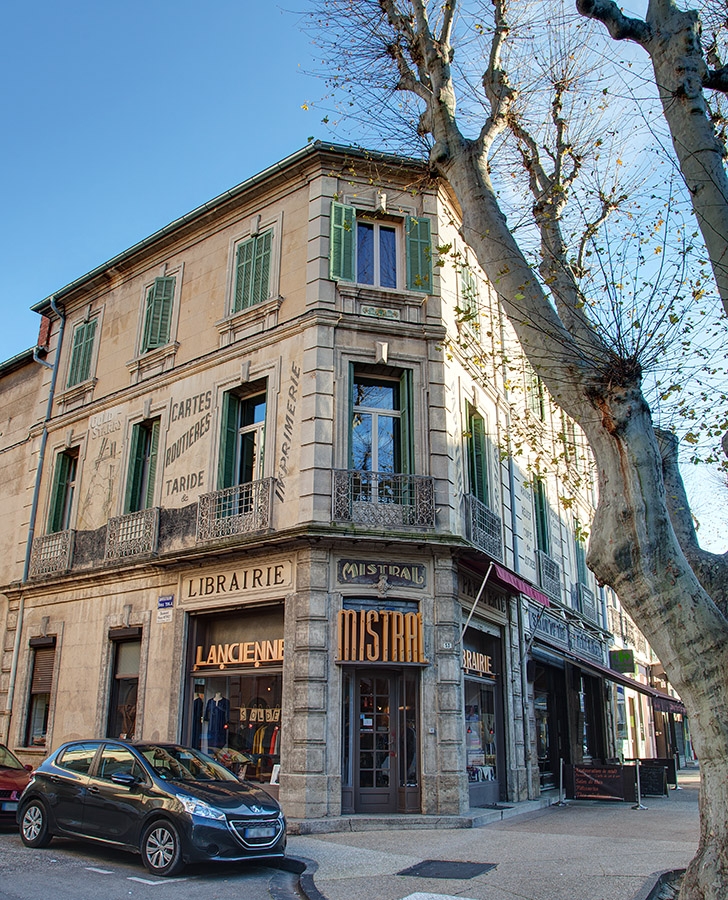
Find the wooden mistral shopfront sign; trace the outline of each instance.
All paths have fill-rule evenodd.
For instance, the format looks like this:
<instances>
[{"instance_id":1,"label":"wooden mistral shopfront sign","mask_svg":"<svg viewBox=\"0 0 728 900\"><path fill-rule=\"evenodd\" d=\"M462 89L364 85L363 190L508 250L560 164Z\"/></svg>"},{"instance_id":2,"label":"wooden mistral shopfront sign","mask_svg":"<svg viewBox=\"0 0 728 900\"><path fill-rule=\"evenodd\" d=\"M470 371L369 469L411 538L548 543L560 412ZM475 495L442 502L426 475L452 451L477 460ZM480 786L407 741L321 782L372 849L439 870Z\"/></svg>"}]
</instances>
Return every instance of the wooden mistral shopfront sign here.
<instances>
[{"instance_id":1,"label":"wooden mistral shopfront sign","mask_svg":"<svg viewBox=\"0 0 728 900\"><path fill-rule=\"evenodd\" d=\"M381 609L357 610L343 609L338 614L338 650L337 663L388 663L426 665L428 661L424 649L422 613L403 612Z\"/></svg>"}]
</instances>

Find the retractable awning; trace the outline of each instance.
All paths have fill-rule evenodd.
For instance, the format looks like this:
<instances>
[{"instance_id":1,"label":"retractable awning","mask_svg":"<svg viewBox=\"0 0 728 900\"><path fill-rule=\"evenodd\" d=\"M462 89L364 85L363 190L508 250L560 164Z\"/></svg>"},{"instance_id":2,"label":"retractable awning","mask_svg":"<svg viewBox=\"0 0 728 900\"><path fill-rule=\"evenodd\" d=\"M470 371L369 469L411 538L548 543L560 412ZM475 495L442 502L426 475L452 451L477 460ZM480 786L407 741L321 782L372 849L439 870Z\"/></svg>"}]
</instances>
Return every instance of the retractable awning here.
<instances>
[{"instance_id":1,"label":"retractable awning","mask_svg":"<svg viewBox=\"0 0 728 900\"><path fill-rule=\"evenodd\" d=\"M517 575L497 563L493 563L493 577L504 585L509 587L520 593L525 594L538 603L546 607L550 605L548 597L529 583Z\"/></svg>"}]
</instances>

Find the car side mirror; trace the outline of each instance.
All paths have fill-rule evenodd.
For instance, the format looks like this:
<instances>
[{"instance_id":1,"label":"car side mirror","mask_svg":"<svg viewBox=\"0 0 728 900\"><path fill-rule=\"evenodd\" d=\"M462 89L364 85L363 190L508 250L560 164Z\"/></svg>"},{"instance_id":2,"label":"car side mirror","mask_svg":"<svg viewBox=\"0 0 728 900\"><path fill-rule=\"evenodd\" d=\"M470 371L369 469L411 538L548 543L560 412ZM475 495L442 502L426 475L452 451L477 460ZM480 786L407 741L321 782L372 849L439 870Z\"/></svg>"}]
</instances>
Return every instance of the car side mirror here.
<instances>
[{"instance_id":1,"label":"car side mirror","mask_svg":"<svg viewBox=\"0 0 728 900\"><path fill-rule=\"evenodd\" d=\"M111 781L116 784L131 787L137 784L137 777L130 773L119 772L111 775Z\"/></svg>"}]
</instances>

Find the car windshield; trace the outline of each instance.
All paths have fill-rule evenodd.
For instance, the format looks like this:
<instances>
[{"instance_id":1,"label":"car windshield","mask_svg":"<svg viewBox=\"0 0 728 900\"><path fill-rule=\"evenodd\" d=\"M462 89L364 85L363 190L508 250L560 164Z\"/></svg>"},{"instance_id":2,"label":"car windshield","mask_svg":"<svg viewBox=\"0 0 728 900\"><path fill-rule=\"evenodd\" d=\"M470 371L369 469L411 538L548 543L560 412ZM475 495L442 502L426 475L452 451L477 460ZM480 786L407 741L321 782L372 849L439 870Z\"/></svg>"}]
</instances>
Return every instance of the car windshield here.
<instances>
[{"instance_id":1,"label":"car windshield","mask_svg":"<svg viewBox=\"0 0 728 900\"><path fill-rule=\"evenodd\" d=\"M4 746L0 744L0 767L12 769L23 769L23 766L19 760Z\"/></svg>"},{"instance_id":2,"label":"car windshield","mask_svg":"<svg viewBox=\"0 0 728 900\"><path fill-rule=\"evenodd\" d=\"M239 782L235 775L229 770L217 763L211 758L193 749L174 745L156 745L146 744L136 746L155 774L165 780L193 782L226 781Z\"/></svg>"}]
</instances>

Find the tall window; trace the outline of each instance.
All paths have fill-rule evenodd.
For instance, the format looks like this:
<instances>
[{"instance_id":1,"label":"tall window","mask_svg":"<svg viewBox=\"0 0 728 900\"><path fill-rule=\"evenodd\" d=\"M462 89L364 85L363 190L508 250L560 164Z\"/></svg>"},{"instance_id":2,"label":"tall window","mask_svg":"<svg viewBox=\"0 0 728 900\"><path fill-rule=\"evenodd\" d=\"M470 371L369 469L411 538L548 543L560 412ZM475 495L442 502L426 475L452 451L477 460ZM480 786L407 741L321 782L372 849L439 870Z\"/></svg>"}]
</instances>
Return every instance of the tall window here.
<instances>
[{"instance_id":1,"label":"tall window","mask_svg":"<svg viewBox=\"0 0 728 900\"><path fill-rule=\"evenodd\" d=\"M230 392L225 394L223 400L221 446L218 480L218 485L221 489L260 480L263 476L266 405L266 393L263 391L242 397Z\"/></svg>"},{"instance_id":2,"label":"tall window","mask_svg":"<svg viewBox=\"0 0 728 900\"><path fill-rule=\"evenodd\" d=\"M351 431L350 469L388 473L410 473L412 466L411 431L411 373L407 372L399 378L371 376L355 372L353 379Z\"/></svg>"},{"instance_id":3,"label":"tall window","mask_svg":"<svg viewBox=\"0 0 728 900\"><path fill-rule=\"evenodd\" d=\"M164 346L169 343L175 284L175 277L162 277L156 279L148 291L146 299L144 326L141 351L144 352Z\"/></svg>"},{"instance_id":4,"label":"tall window","mask_svg":"<svg viewBox=\"0 0 728 900\"><path fill-rule=\"evenodd\" d=\"M124 512L129 513L153 507L160 425L159 418L137 423L132 430L128 478Z\"/></svg>"},{"instance_id":5,"label":"tall window","mask_svg":"<svg viewBox=\"0 0 728 900\"><path fill-rule=\"evenodd\" d=\"M525 369L525 386L528 405L529 410L543 422L546 418L546 400L545 387L541 378L536 373L526 360Z\"/></svg>"},{"instance_id":6,"label":"tall window","mask_svg":"<svg viewBox=\"0 0 728 900\"><path fill-rule=\"evenodd\" d=\"M55 661L55 637L41 637L31 639L30 646L33 652L33 659L31 683L26 725L25 746L46 746L47 733L53 673Z\"/></svg>"},{"instance_id":7,"label":"tall window","mask_svg":"<svg viewBox=\"0 0 728 900\"><path fill-rule=\"evenodd\" d=\"M473 495L486 506L490 507L490 493L488 459L488 444L485 420L469 403L467 407L468 427L468 456L470 483L470 490Z\"/></svg>"},{"instance_id":8,"label":"tall window","mask_svg":"<svg viewBox=\"0 0 728 900\"><path fill-rule=\"evenodd\" d=\"M577 575L577 581L582 584L587 585L586 544L582 528L577 519L574 523L575 539L575 556Z\"/></svg>"},{"instance_id":9,"label":"tall window","mask_svg":"<svg viewBox=\"0 0 728 900\"><path fill-rule=\"evenodd\" d=\"M107 737L112 737L131 740L135 737L139 675L141 651L141 628L132 627L127 629L118 629L121 633L117 638L112 631L110 635L113 643L113 666L107 729Z\"/></svg>"},{"instance_id":10,"label":"tall window","mask_svg":"<svg viewBox=\"0 0 728 900\"><path fill-rule=\"evenodd\" d=\"M67 384L69 388L87 380L90 376L92 357L97 318L78 324L74 330Z\"/></svg>"},{"instance_id":11,"label":"tall window","mask_svg":"<svg viewBox=\"0 0 728 900\"><path fill-rule=\"evenodd\" d=\"M47 533L56 533L68 530L70 526L75 492L78 463L78 449L74 448L60 452L56 459Z\"/></svg>"},{"instance_id":12,"label":"tall window","mask_svg":"<svg viewBox=\"0 0 728 900\"><path fill-rule=\"evenodd\" d=\"M269 230L242 241L237 247L235 269L235 284L233 302L233 312L237 312L267 300L269 296L273 231Z\"/></svg>"},{"instance_id":13,"label":"tall window","mask_svg":"<svg viewBox=\"0 0 728 900\"><path fill-rule=\"evenodd\" d=\"M459 313L464 323L468 325L474 332L479 333L480 329L480 302L477 278L472 268L465 261L460 268L460 288Z\"/></svg>"},{"instance_id":14,"label":"tall window","mask_svg":"<svg viewBox=\"0 0 728 900\"><path fill-rule=\"evenodd\" d=\"M536 534L538 549L547 555L550 555L550 537L548 517L549 513L545 484L541 478L534 478L533 485Z\"/></svg>"},{"instance_id":15,"label":"tall window","mask_svg":"<svg viewBox=\"0 0 728 900\"><path fill-rule=\"evenodd\" d=\"M403 223L389 220L358 218L355 207L333 202L331 210L331 224L330 277L334 280L364 284L386 288L403 287L398 256L403 242L405 250L406 289L431 293L432 287L431 222L427 217L406 217Z\"/></svg>"}]
</instances>

